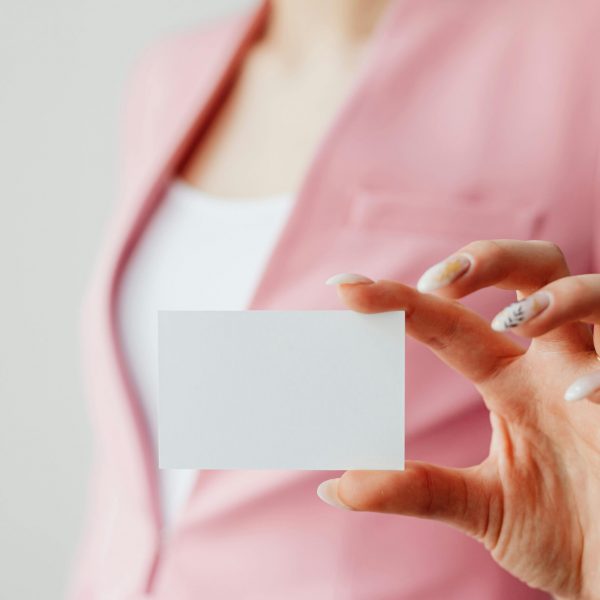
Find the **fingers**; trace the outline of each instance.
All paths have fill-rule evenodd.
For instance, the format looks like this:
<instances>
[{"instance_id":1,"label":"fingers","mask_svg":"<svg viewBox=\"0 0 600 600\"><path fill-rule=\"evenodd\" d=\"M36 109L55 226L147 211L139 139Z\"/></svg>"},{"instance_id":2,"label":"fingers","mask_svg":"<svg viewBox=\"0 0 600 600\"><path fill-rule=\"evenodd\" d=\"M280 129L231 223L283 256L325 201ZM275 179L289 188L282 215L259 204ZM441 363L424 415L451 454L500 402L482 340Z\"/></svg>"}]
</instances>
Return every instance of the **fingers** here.
<instances>
[{"instance_id":1,"label":"fingers","mask_svg":"<svg viewBox=\"0 0 600 600\"><path fill-rule=\"evenodd\" d=\"M548 291L548 284L558 280L569 279L569 270L563 254L554 243L540 241L496 240L472 242L456 254L427 270L418 283L418 289L423 292L437 291L442 296L458 298L488 286L517 290L521 301L508 307L494 320L494 328L499 331L518 327L517 332L530 337L529 330L521 325L537 317L543 310L548 315L556 314L552 296L537 291L543 288ZM554 349L579 350L591 347L591 338L588 328L572 319L566 319L536 334L538 345L546 343L552 345ZM565 286L573 288L580 285L576 282Z\"/></svg>"},{"instance_id":2,"label":"fingers","mask_svg":"<svg viewBox=\"0 0 600 600\"><path fill-rule=\"evenodd\" d=\"M336 279L339 294L343 302L351 309L367 313L401 310L406 311L406 330L408 334L431 348L442 360L477 384L486 380L508 361L523 354L522 348L506 337L493 332L488 323L478 315L459 303L431 295L421 294L411 287L392 281L385 281L345 284Z\"/></svg>"},{"instance_id":3,"label":"fingers","mask_svg":"<svg viewBox=\"0 0 600 600\"><path fill-rule=\"evenodd\" d=\"M341 478L324 482L317 491L320 498L333 506L350 510L401 514L446 522L475 537L482 539L486 534L489 524L492 488L479 468L467 469L450 469L419 462L408 461L404 471L347 471Z\"/></svg>"},{"instance_id":4,"label":"fingers","mask_svg":"<svg viewBox=\"0 0 600 600\"><path fill-rule=\"evenodd\" d=\"M505 289L519 290L527 295L550 282L570 274L564 256L559 248L553 243L541 241L491 240L473 242L462 248L455 254L427 270L420 279L416 288L425 294L436 290L445 297L460 298L482 288L493 286Z\"/></svg>"},{"instance_id":5,"label":"fingers","mask_svg":"<svg viewBox=\"0 0 600 600\"><path fill-rule=\"evenodd\" d=\"M514 303L499 313L492 323L492 327L498 331L513 328L524 336L538 338L567 324L582 321L596 324L600 323L600 275L591 274L562 278L547 285L522 301ZM581 346L593 350L594 340L590 328L582 324L580 328L571 332L572 336L579 332ZM594 337L598 342L598 334Z\"/></svg>"}]
</instances>

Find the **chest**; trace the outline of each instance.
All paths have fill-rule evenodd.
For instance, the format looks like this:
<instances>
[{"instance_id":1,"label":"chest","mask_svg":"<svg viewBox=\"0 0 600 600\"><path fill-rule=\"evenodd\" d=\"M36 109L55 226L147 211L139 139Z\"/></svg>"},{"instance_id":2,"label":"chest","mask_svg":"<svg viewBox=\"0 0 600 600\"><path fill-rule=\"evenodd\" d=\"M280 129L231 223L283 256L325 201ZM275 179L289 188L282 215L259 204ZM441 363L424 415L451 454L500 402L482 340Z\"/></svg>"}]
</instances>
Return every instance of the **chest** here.
<instances>
[{"instance_id":1,"label":"chest","mask_svg":"<svg viewBox=\"0 0 600 600\"><path fill-rule=\"evenodd\" d=\"M318 49L307 50L308 56L295 65L260 41L244 59L223 100L200 140L195 143L183 168L183 176L198 187L219 195L246 195L257 196L283 192L294 192L299 186L309 166L311 158L339 108L347 96L356 76L358 59L353 58L355 50L326 50L321 57Z\"/></svg>"},{"instance_id":2,"label":"chest","mask_svg":"<svg viewBox=\"0 0 600 600\"><path fill-rule=\"evenodd\" d=\"M255 297L255 305L289 307L322 306L326 299L319 290L323 279L337 271L358 271L374 277L394 277L413 284L425 267L474 239L514 238L551 240L562 246L575 271L590 269L595 197L594 183L600 127L597 75L589 50L590 40L577 14L559 3L543 6L535 3L439 3L425 11L398 10L397 17L373 49L358 80L337 92L337 110L323 110L315 122L310 119L318 110L304 102L305 110L289 116L294 126L312 130L312 149L304 145L300 161L290 137L272 138L264 119L245 119L241 107L231 118L231 131L241 140L247 127L254 130L253 144L239 142L234 153L227 142L213 155L208 135L197 141L192 157L206 145L205 156L214 156L220 167L213 171L234 180L239 164L250 170L255 181L268 181L281 163L251 162L276 138L277 154L292 165L298 181L296 200ZM151 126L158 140L173 114L174 99L163 116L155 115ZM263 104L274 109L278 98L272 93ZM153 148L152 134L140 146Z\"/></svg>"}]
</instances>

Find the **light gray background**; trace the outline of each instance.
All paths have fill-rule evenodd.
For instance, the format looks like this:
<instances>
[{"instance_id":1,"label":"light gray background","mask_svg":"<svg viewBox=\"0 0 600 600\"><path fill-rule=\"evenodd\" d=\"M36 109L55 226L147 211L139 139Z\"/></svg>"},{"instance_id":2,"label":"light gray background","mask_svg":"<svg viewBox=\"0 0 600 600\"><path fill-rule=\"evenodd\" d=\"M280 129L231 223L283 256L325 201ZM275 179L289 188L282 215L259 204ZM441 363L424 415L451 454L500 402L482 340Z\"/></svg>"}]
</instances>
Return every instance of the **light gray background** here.
<instances>
[{"instance_id":1,"label":"light gray background","mask_svg":"<svg viewBox=\"0 0 600 600\"><path fill-rule=\"evenodd\" d=\"M0 323L0 598L24 600L49 600L63 598L68 565L81 527L84 492L91 445L79 375L77 324L80 297L114 196L118 120L124 82L133 62L143 48L163 34L251 4L250 0L91 0L15 1L0 0Z\"/></svg>"}]
</instances>

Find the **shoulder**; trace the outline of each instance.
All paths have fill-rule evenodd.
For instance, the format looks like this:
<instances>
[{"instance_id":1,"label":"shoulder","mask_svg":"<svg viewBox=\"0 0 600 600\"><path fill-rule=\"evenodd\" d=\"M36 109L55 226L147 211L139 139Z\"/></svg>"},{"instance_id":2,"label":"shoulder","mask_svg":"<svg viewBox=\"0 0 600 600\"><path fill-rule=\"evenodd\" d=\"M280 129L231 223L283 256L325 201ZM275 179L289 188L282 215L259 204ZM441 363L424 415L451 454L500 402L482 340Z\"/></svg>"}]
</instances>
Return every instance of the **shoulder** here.
<instances>
[{"instance_id":1,"label":"shoulder","mask_svg":"<svg viewBox=\"0 0 600 600\"><path fill-rule=\"evenodd\" d=\"M140 53L129 73L122 98L120 130L121 134L121 161L126 172L130 167L128 157L134 157L136 163L144 163L145 159L153 155L154 147L162 143L166 132L172 131L181 115L185 113L202 91L211 87L223 66L238 49L246 34L251 32L253 25L260 23L261 8L196 26L189 29L164 36L151 44Z\"/></svg>"},{"instance_id":2,"label":"shoulder","mask_svg":"<svg viewBox=\"0 0 600 600\"><path fill-rule=\"evenodd\" d=\"M141 51L130 70L128 88L144 87L154 85L168 85L170 81L178 79L190 69L194 69L199 74L208 69L235 45L236 41L250 24L255 16L254 12L246 12L193 26L189 29L168 34L159 38Z\"/></svg>"}]
</instances>

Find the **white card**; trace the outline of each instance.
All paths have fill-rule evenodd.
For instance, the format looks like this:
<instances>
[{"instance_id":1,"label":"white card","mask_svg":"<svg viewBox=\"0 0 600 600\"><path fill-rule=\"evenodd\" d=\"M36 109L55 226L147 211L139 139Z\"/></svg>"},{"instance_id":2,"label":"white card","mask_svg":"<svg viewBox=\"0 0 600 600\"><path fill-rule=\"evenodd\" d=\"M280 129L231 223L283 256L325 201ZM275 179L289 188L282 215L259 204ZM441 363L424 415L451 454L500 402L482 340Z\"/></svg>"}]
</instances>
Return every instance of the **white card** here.
<instances>
[{"instance_id":1,"label":"white card","mask_svg":"<svg viewBox=\"0 0 600 600\"><path fill-rule=\"evenodd\" d=\"M210 469L300 469L305 470L404 469L404 313L400 311L368 315L347 311L165 311L159 313L159 462L161 468Z\"/></svg>"}]
</instances>

